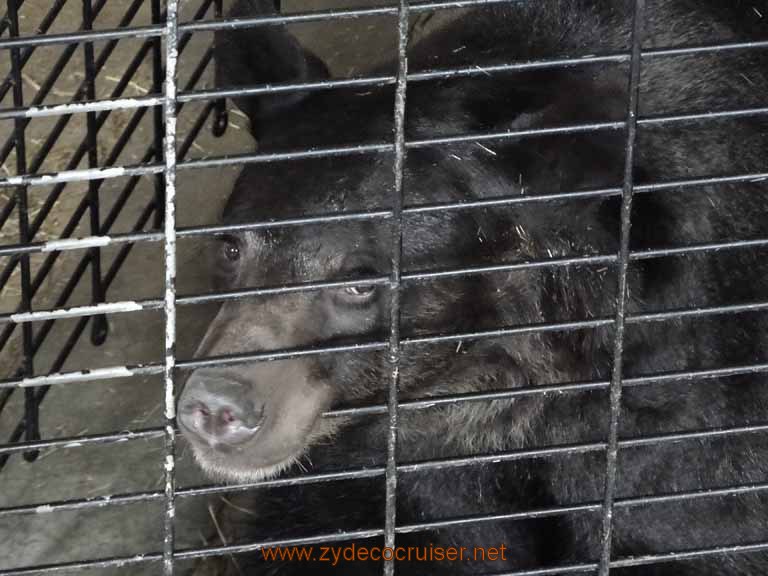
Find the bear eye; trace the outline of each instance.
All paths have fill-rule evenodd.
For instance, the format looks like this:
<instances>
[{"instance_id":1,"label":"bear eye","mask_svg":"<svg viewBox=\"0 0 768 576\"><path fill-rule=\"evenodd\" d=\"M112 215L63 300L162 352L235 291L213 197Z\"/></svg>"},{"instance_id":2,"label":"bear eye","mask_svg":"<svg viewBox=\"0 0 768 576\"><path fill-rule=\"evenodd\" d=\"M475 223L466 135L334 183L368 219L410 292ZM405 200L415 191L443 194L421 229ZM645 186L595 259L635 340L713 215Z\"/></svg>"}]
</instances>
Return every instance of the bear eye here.
<instances>
[{"instance_id":1,"label":"bear eye","mask_svg":"<svg viewBox=\"0 0 768 576\"><path fill-rule=\"evenodd\" d=\"M356 285L344 287L341 291L341 294L348 303L365 304L372 302L378 292L378 284L368 284L366 285ZM371 267L367 266L361 266L348 271L349 278L359 281L364 281L369 278L377 276L377 271Z\"/></svg>"},{"instance_id":2,"label":"bear eye","mask_svg":"<svg viewBox=\"0 0 768 576\"><path fill-rule=\"evenodd\" d=\"M240 249L236 241L232 239L225 239L221 249L225 258L231 262L235 262L239 260L240 256Z\"/></svg>"},{"instance_id":3,"label":"bear eye","mask_svg":"<svg viewBox=\"0 0 768 576\"><path fill-rule=\"evenodd\" d=\"M351 296L362 299L369 297L376 291L376 286L370 285L365 286L354 286L348 287L344 289L345 293Z\"/></svg>"}]
</instances>

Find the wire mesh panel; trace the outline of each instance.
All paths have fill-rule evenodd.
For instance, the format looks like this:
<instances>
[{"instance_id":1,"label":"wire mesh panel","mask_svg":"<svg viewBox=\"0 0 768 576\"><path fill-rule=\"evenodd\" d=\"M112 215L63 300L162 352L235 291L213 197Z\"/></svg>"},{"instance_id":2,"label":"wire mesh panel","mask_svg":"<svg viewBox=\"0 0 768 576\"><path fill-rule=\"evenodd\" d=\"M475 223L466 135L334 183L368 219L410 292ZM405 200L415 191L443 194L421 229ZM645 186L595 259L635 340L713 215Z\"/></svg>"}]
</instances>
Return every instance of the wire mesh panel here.
<instances>
[{"instance_id":1,"label":"wire mesh panel","mask_svg":"<svg viewBox=\"0 0 768 576\"><path fill-rule=\"evenodd\" d=\"M510 549L510 561L474 557L445 571L509 575L695 573L760 573L768 543L759 519L768 483L763 474L768 287L761 261L768 244L766 85L768 22L764 2L694 8L681 0L634 0L615 4L474 0L322 6L237 0L230 13L222 1L7 0L0 47L7 63L0 88L2 133L0 319L0 443L2 576L85 571L144 573L284 573L424 573L394 554L441 542ZM263 550L342 550L348 543L393 554L328 566L316 558L265 563ZM289 458L264 459L247 442L270 427L283 433L278 445L304 440ZM586 38L574 13L601 23ZM497 29L460 33L480 21ZM561 33L544 32L552 22L564 23ZM695 471L696 458L716 472Z\"/></svg>"}]
</instances>

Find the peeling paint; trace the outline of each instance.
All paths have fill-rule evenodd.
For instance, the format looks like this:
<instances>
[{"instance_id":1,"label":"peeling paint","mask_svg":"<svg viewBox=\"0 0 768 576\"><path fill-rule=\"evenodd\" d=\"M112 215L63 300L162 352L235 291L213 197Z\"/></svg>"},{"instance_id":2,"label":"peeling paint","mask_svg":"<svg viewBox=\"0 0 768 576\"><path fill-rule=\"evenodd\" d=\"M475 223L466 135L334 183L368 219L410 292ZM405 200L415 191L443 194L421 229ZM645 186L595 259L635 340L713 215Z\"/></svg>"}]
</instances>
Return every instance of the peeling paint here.
<instances>
[{"instance_id":1,"label":"peeling paint","mask_svg":"<svg viewBox=\"0 0 768 576\"><path fill-rule=\"evenodd\" d=\"M177 127L177 85L178 45L179 38L178 19L179 0L167 0L167 8L165 32L166 40L166 70L164 102L165 137L164 142L165 172L165 209L164 232L165 288L164 302L165 320L165 359L163 371L164 380L165 444L164 486L165 512L163 527L163 546L162 555L164 576L172 576L174 572L174 553L175 539L174 528L175 506L175 433L173 423L175 416L174 377L176 337L176 187L177 153L176 149Z\"/></svg>"},{"instance_id":2,"label":"peeling paint","mask_svg":"<svg viewBox=\"0 0 768 576\"><path fill-rule=\"evenodd\" d=\"M28 312L11 314L9 318L11 322L20 323L56 319L69 318L93 315L104 313L118 313L144 310L145 306L135 301L125 301L123 302L105 303L93 305L51 310L47 310Z\"/></svg>"},{"instance_id":3,"label":"peeling paint","mask_svg":"<svg viewBox=\"0 0 768 576\"><path fill-rule=\"evenodd\" d=\"M134 375L134 371L127 366L113 367L64 373L54 373L43 376L25 378L15 383L11 383L11 386L27 387L58 384L106 379L130 377Z\"/></svg>"},{"instance_id":4,"label":"peeling paint","mask_svg":"<svg viewBox=\"0 0 768 576\"><path fill-rule=\"evenodd\" d=\"M41 252L47 252L69 250L85 248L108 246L113 240L108 236L92 236L81 238L52 240L44 243L41 247Z\"/></svg>"},{"instance_id":5,"label":"peeling paint","mask_svg":"<svg viewBox=\"0 0 768 576\"><path fill-rule=\"evenodd\" d=\"M158 105L162 103L162 98L158 97L149 97L145 98L129 98L79 103L70 103L51 106L39 107L31 107L21 111L9 111L8 113L0 115L0 118L5 118L24 117L29 118L50 116L68 114L124 109L131 109L154 106Z\"/></svg>"}]
</instances>

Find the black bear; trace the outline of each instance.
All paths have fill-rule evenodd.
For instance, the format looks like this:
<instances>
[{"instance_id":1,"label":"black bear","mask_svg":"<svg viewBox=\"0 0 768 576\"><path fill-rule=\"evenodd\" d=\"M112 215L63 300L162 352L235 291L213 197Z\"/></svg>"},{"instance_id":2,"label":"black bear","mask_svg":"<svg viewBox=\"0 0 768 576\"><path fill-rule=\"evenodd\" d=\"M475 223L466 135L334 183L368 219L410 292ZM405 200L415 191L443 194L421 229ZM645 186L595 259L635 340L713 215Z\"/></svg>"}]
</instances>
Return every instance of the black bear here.
<instances>
[{"instance_id":1,"label":"black bear","mask_svg":"<svg viewBox=\"0 0 768 576\"><path fill-rule=\"evenodd\" d=\"M248 553L226 569L247 574L381 574L384 516L389 422L386 408L392 371L388 347L392 290L400 290L400 343L395 500L395 574L481 574L528 570L527 574L595 573L600 558L621 248L623 188L633 184L623 348L611 572L618 575L768 575L767 417L768 413L768 119L768 56L763 45L747 45L768 38L768 3L764 0L647 0L643 11L631 0L538 0L480 3L408 50L409 79L405 94L401 276L393 283L392 260L399 253L393 136L396 86L391 82L239 96L234 102L249 118L259 153L242 170L223 214L224 223L244 223L240 231L222 237L215 256L219 285L231 290L257 286L294 286L224 303L199 348L200 357L304 348L306 355L205 367L191 373L179 401L179 423L201 466L216 477L239 481L267 480L300 468L317 477L254 488L222 512L222 528L233 542L287 542L315 536L312 562ZM221 30L215 37L217 83L226 88L327 80L325 63L302 47L283 24ZM642 49L636 138L628 129L632 41L636 15ZM275 14L270 0L238 0L230 13L234 18ZM336 221L251 226L247 223L335 214ZM354 543L365 557L333 559ZM371 75L395 75L396 61ZM301 290L302 283L322 281L331 285ZM634 144L634 162L626 169L628 144ZM436 78L425 71L461 70ZM288 159L293 150L315 151Z\"/></svg>"}]
</instances>

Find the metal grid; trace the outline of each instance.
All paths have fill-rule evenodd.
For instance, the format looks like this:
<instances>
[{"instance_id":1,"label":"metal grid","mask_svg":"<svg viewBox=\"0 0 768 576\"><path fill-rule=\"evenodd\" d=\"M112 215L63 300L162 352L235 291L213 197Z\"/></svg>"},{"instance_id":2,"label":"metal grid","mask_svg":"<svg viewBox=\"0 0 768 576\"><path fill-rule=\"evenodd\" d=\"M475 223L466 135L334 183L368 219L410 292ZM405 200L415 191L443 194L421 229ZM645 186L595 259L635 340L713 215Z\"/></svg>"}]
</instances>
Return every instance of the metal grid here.
<instances>
[{"instance_id":1,"label":"metal grid","mask_svg":"<svg viewBox=\"0 0 768 576\"><path fill-rule=\"evenodd\" d=\"M133 247L126 243L104 275L101 271L100 242L94 242L55 301L57 307L66 306L82 276L91 269L93 302L100 303ZM83 217L88 212L93 236L107 235L138 184L138 176L128 180L105 220L99 223L98 191L103 181L89 181L89 201L82 201L54 244L66 245ZM62 114L35 157L27 165L25 150L25 129L34 114L18 114L4 118L13 118L14 132L6 141L0 153L0 162L4 162L15 149L18 173L38 170L67 127L72 116ZM18 203L19 211L20 246L30 246L68 184L62 181L50 192L37 216L30 222L26 206L27 194L24 186L4 205L0 217L0 230L6 224ZM17 265L22 267L22 299L20 311L30 311L30 301L41 288L56 263L60 250L41 250L49 254L33 279L29 272L29 252L3 252L12 257L5 260L0 279L0 288L6 287ZM111 93L116 99L123 94L142 63L150 55L153 63L153 92L161 92L163 61L160 37L144 42ZM26 418L17 425L6 446L16 443L23 436L28 442L39 438L37 412L48 391L48 386L26 389ZM105 124L114 107L102 109L97 117L94 108L88 112L87 137L78 146L67 165L68 169L76 167L87 153L89 166L98 166L95 141L98 132ZM73 99L93 99L94 79L104 67L117 46L117 39L107 43L95 59L91 43L86 43L86 79L74 94ZM21 69L30 58L36 46L23 44L7 49L13 69L0 88L0 98L13 86L15 104L23 109ZM31 324L21 324L24 335L24 366L19 376L33 374L33 359L49 335L57 315L45 319L32 316L35 320L47 320L32 338ZM159 173L155 181L155 201L148 204L134 226L135 231L143 230L154 216L154 229L163 222L164 177ZM33 107L45 99L78 47L74 44L67 47L52 67L32 102ZM151 108L139 107L106 158L105 165L113 164L130 141L142 119ZM145 153L143 161L161 160L164 131L162 109L158 107L154 109L154 140ZM53 363L52 372L60 370L86 329L89 318L82 317ZM179 155L183 157L213 111L222 109L222 103L211 102L200 116L179 149ZM7 3L8 12L2 23L7 23L11 38L18 37L18 13L23 1ZM98 312L91 326L91 341L98 346L106 337L106 318ZM89 1L83 4L83 29L90 29L94 19L107 3L103 0L92 6ZM6 315L0 335L0 351L7 346L18 322ZM61 0L54 4L39 26L41 35L54 23L65 3ZM195 86L212 59L210 49L193 70L187 89ZM120 21L121 26L129 27L144 0L133 0ZM200 19L212 8L221 15L221 0L204 0L194 17ZM8 386L0 394L0 412L5 407L16 387ZM152 18L159 22L163 19L159 0L152 0ZM178 44L182 51L192 37L186 33ZM0 471L7 461L8 453L0 454ZM30 461L36 458L36 451L28 451L23 455ZM220 132L220 121L215 120L214 127Z\"/></svg>"},{"instance_id":2,"label":"metal grid","mask_svg":"<svg viewBox=\"0 0 768 576\"><path fill-rule=\"evenodd\" d=\"M325 543L384 536L385 546L393 546L397 535L446 527L587 512L601 513L603 544L599 562L512 572L508 576L584 573L608 575L611 569L701 558L713 555L768 550L768 542L619 558L610 555L613 509L765 491L766 483L629 498L615 498L618 452L624 448L767 432L768 423L628 438L618 437L622 389L628 387L768 372L768 363L624 378L622 372L623 333L627 324L768 310L768 301L631 315L626 312L628 266L633 261L674 255L768 247L768 239L738 240L632 252L629 247L633 195L712 184L768 181L766 172L640 184L633 183L634 145L638 126L764 115L768 107L638 118L640 70L643 60L680 55L768 48L768 40L641 50L645 0L635 0L631 51L622 53L409 73L407 65L408 24L411 13L521 0L473 0L412 3L400 0L398 6L325 11L234 20L222 19L220 1L203 2L196 19L215 3L217 20L178 22L179 0L166 0L167 13L161 14L159 0L153 0L153 25L130 27L132 6L118 29L91 31L93 18L105 3L83 0L83 31L63 34L44 34L66 0L55 1L37 36L20 37L17 12L24 0L7 0L7 39L0 40L0 49L9 52L12 70L0 92L13 88L13 108L0 109L0 120L14 120L14 137L3 147L2 160L15 148L17 175L0 179L0 187L16 189L15 198L0 213L0 226L18 206L19 243L0 246L0 256L11 258L1 278L6 282L17 265L21 267L22 299L17 312L0 314L2 346L17 326L22 326L24 350L23 370L15 377L0 381L0 411L15 390L25 391L25 416L8 442L0 447L0 465L13 453L22 453L31 461L43 449L113 443L153 437L164 437L165 486L163 490L45 503L46 512L108 507L155 500L166 504L162 552L2 570L0 576L46 573L162 562L164 574L173 574L175 560L248 552L262 547ZM175 489L174 370L365 350L386 350L391 366L387 404L329 411L323 417L388 414L387 458L384 466L232 485ZM404 138L407 83L529 69L608 63L629 63L627 117L622 121L411 140ZM403 168L408 149L472 141L516 139L606 130L626 130L624 186L553 195L501 197L449 204L403 205ZM185 90L177 92L178 55L193 32L370 16L397 15L398 61L397 75L251 87L241 90L194 90L194 85L212 56L209 49ZM403 272L401 264L403 219L406 214L604 197L621 197L620 253L510 263L426 272ZM296 218L214 226L177 227L175 214L177 170L383 152L394 154L394 202L391 210L309 215ZM389 220L392 234L391 275L364 279L261 287L220 293L176 296L176 238L214 235L229 232L354 220ZM502 327L482 331L400 338L400 289L404 283L495 272L588 263L617 265L616 316L579 321ZM176 355L176 307L274 294L376 284L390 288L390 338L382 341L177 360ZM399 359L402 347L548 331L567 331L606 326L614 326L613 372L610 380L568 383L398 402ZM183 161L183 157L212 112L222 113L222 98L231 96L395 84L394 141L278 153L243 154ZM398 411L427 409L440 404L486 401L557 392L568 393L596 389L610 390L610 428L607 440L401 464L396 461ZM290 486L378 476L385 479L386 498L385 525L380 529L339 532L309 537L180 550L173 543L176 499L247 490L259 486ZM606 453L606 477L603 501L516 512L398 525L394 514L397 476L421 470L456 468L494 462L592 452ZM162 373L165 393L165 426L123 432L42 440L37 428L38 408L50 386ZM162 362L58 373L91 318L94 343L106 337L104 315L156 309L165 312L165 356ZM41 105L45 92L39 93L31 105L25 106L20 71L35 47L63 43L69 57L80 42L85 44L86 77L72 104ZM30 223L27 205L28 186L57 184L46 205L49 212L67 182L88 181L90 191L78 210L77 220L88 210L92 236L71 240L75 218L59 240L34 241L42 216ZM70 114L87 114L88 136L66 171L40 174L41 157L28 164L24 147L27 120L35 117L60 116L52 141L62 132ZM130 302L104 302L104 293L136 242L163 242L165 258L165 298ZM95 100L94 78L118 40L129 37L147 38L135 62L152 50L155 76L152 95L126 100L119 96L130 78L131 66L110 100ZM112 166L129 135L119 141L111 157L100 165L95 148L96 133L110 111L134 108L139 118L152 107L155 117L155 137L141 165ZM131 233L108 235L116 213L99 223L97 191L104 179L131 176L123 195L129 195L139 176L154 175L157 195ZM59 253L70 250L87 251L70 283L53 309L33 310L31 301L42 280L30 278L29 255L49 252L42 279ZM33 357L54 321L66 318L81 319L51 373L35 373ZM177 148L176 119L181 105L197 101L209 102L188 138ZM92 305L64 308L69 293L90 266L92 277ZM99 248L115 244L124 245L111 270L101 276ZM0 508L0 518L35 513L40 504ZM156 228L163 224L163 231L142 231L154 212ZM91 42L110 40L97 59ZM87 153L88 169L74 169ZM59 64L51 75L50 85L64 66ZM393 574L394 564L384 563L385 574ZM35 336L33 322L45 322ZM215 130L222 131L220 118L214 119Z\"/></svg>"}]
</instances>

